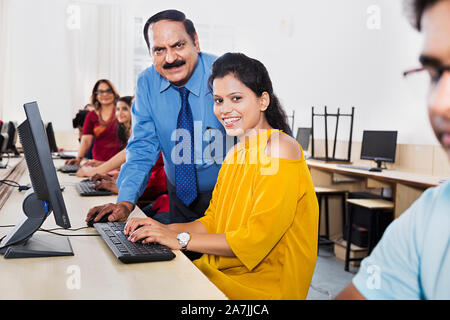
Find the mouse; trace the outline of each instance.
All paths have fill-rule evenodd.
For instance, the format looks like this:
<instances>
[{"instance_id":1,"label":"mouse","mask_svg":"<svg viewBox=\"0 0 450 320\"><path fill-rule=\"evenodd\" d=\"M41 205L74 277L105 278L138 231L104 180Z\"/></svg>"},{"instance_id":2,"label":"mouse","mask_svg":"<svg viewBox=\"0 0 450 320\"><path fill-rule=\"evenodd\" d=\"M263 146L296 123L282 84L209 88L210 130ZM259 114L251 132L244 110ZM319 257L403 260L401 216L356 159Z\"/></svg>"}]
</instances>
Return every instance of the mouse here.
<instances>
[{"instance_id":1,"label":"mouse","mask_svg":"<svg viewBox=\"0 0 450 320\"><path fill-rule=\"evenodd\" d=\"M108 218L111 213L109 214L107 214L103 216L100 220L101 221L95 222L96 223L105 223L109 222L108 219ZM92 217L87 223L88 227L93 227L94 224L94 219L96 218L96 215Z\"/></svg>"}]
</instances>

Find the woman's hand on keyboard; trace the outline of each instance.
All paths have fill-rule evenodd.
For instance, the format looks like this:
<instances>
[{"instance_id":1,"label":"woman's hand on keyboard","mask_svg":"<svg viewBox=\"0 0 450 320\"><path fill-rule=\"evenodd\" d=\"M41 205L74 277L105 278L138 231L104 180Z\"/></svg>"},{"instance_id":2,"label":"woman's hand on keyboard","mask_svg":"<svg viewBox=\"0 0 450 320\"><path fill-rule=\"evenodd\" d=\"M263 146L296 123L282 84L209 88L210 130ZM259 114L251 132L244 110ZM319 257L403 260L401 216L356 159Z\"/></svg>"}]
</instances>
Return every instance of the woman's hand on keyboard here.
<instances>
[{"instance_id":1,"label":"woman's hand on keyboard","mask_svg":"<svg viewBox=\"0 0 450 320\"><path fill-rule=\"evenodd\" d=\"M87 167L83 166L77 171L76 175L79 177L91 177L95 175L96 173L96 168L92 167Z\"/></svg>"},{"instance_id":2,"label":"woman's hand on keyboard","mask_svg":"<svg viewBox=\"0 0 450 320\"><path fill-rule=\"evenodd\" d=\"M142 244L144 244L156 242L160 244L164 245L174 250L180 250L180 245L177 239L178 232L172 230L167 226L156 221L150 218L134 219L129 220L125 228L126 231L128 225L128 234L124 230L125 235L129 235L128 241L135 242L141 241Z\"/></svg>"},{"instance_id":3,"label":"woman's hand on keyboard","mask_svg":"<svg viewBox=\"0 0 450 320\"><path fill-rule=\"evenodd\" d=\"M124 235L128 235L132 234L135 230L143 226L155 225L160 223L150 218L133 218L129 220L125 226L124 231Z\"/></svg>"}]
</instances>

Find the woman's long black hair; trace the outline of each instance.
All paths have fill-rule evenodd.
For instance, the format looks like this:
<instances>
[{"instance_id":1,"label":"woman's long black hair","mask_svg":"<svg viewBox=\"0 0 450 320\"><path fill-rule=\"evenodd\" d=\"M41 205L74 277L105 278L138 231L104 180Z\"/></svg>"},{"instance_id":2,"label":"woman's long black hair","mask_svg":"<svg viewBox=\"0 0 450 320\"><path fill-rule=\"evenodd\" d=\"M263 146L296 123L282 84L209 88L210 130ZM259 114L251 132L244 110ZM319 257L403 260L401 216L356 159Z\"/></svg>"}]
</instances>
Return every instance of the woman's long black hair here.
<instances>
[{"instance_id":1,"label":"woman's long black hair","mask_svg":"<svg viewBox=\"0 0 450 320\"><path fill-rule=\"evenodd\" d=\"M121 147L123 150L126 146L128 142L128 140L130 136L130 129L125 126L124 124L120 123L119 123L117 131L118 138L121 143ZM132 101L133 97L131 96L123 96L125 97L121 97L116 101L118 102L120 101L126 103L131 110Z\"/></svg>"},{"instance_id":2,"label":"woman's long black hair","mask_svg":"<svg viewBox=\"0 0 450 320\"><path fill-rule=\"evenodd\" d=\"M273 90L272 83L267 70L263 64L257 60L248 57L241 53L226 53L215 61L212 68L212 73L208 82L210 90L212 91L213 81L217 78L222 78L230 74L234 75L239 80L246 86L254 92L257 97L261 97L264 92L268 92L270 99L270 103L268 107L264 112L266 118L270 126L274 128L282 131L292 136L292 132L288 124L286 114Z\"/></svg>"}]
</instances>

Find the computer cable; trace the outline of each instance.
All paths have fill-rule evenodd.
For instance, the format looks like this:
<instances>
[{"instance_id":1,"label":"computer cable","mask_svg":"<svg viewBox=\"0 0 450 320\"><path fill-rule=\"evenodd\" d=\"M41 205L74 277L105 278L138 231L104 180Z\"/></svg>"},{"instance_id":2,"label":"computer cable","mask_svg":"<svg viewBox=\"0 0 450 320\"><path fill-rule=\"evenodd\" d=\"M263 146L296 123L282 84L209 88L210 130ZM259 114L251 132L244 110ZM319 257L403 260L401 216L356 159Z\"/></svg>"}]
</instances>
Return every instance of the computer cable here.
<instances>
[{"instance_id":1,"label":"computer cable","mask_svg":"<svg viewBox=\"0 0 450 320\"><path fill-rule=\"evenodd\" d=\"M40 228L38 231L44 232L52 234L59 236L72 237L98 237L101 235L99 234L63 234L55 232L53 231L56 230L77 231L88 228L89 227L81 227L83 228L71 229L58 228L52 229L48 229L50 230Z\"/></svg>"},{"instance_id":2,"label":"computer cable","mask_svg":"<svg viewBox=\"0 0 450 320\"><path fill-rule=\"evenodd\" d=\"M13 187L17 187L19 191L29 190L32 187L22 185L15 181L4 179L6 180L0 180L0 183L2 183L9 186Z\"/></svg>"},{"instance_id":3,"label":"computer cable","mask_svg":"<svg viewBox=\"0 0 450 320\"><path fill-rule=\"evenodd\" d=\"M75 236L79 237L88 236L101 236L98 234L63 234L55 232L53 231L58 230L62 230L71 231L73 232L89 228L87 227L80 227L82 228L70 229L59 228L49 229L41 229L43 228L38 229L38 231L45 232L60 236ZM15 227L15 225L0 225L0 228L11 228Z\"/></svg>"}]
</instances>

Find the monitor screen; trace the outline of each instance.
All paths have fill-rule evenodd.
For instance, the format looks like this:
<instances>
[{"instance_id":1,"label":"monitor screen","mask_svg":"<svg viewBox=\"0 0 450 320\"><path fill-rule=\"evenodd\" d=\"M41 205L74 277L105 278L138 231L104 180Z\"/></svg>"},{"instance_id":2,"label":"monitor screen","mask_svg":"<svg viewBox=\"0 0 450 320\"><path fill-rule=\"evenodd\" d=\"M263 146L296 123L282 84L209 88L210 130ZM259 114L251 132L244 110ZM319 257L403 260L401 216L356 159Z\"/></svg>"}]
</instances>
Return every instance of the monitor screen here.
<instances>
[{"instance_id":1,"label":"monitor screen","mask_svg":"<svg viewBox=\"0 0 450 320\"><path fill-rule=\"evenodd\" d=\"M298 128L296 140L301 146L304 151L307 151L309 147L311 133L312 129L310 128Z\"/></svg>"},{"instance_id":2,"label":"monitor screen","mask_svg":"<svg viewBox=\"0 0 450 320\"><path fill-rule=\"evenodd\" d=\"M57 146L54 132L52 122L48 122L46 126L46 132L48 140L49 148L50 146L50 151L54 153L58 152L58 148Z\"/></svg>"},{"instance_id":3,"label":"monitor screen","mask_svg":"<svg viewBox=\"0 0 450 320\"><path fill-rule=\"evenodd\" d=\"M363 137L361 151L361 159L370 160L389 162L394 162L395 160L397 141L397 131L363 131Z\"/></svg>"},{"instance_id":4,"label":"monitor screen","mask_svg":"<svg viewBox=\"0 0 450 320\"><path fill-rule=\"evenodd\" d=\"M1 132L3 133L0 133L0 158L3 153L8 153L7 144L8 146L8 135L9 134Z\"/></svg>"},{"instance_id":5,"label":"monitor screen","mask_svg":"<svg viewBox=\"0 0 450 320\"><path fill-rule=\"evenodd\" d=\"M7 122L2 122L2 124L0 134L0 152L3 153L7 153L8 151L8 147L7 149L9 139L8 132L7 128L8 130ZM1 159L1 154L0 157Z\"/></svg>"},{"instance_id":6,"label":"monitor screen","mask_svg":"<svg viewBox=\"0 0 450 320\"><path fill-rule=\"evenodd\" d=\"M17 130L15 122L9 121L7 127L8 137L9 135L8 140L7 147L8 151L14 153L14 155L18 156L20 154L19 153L16 147L17 137Z\"/></svg>"}]
</instances>

